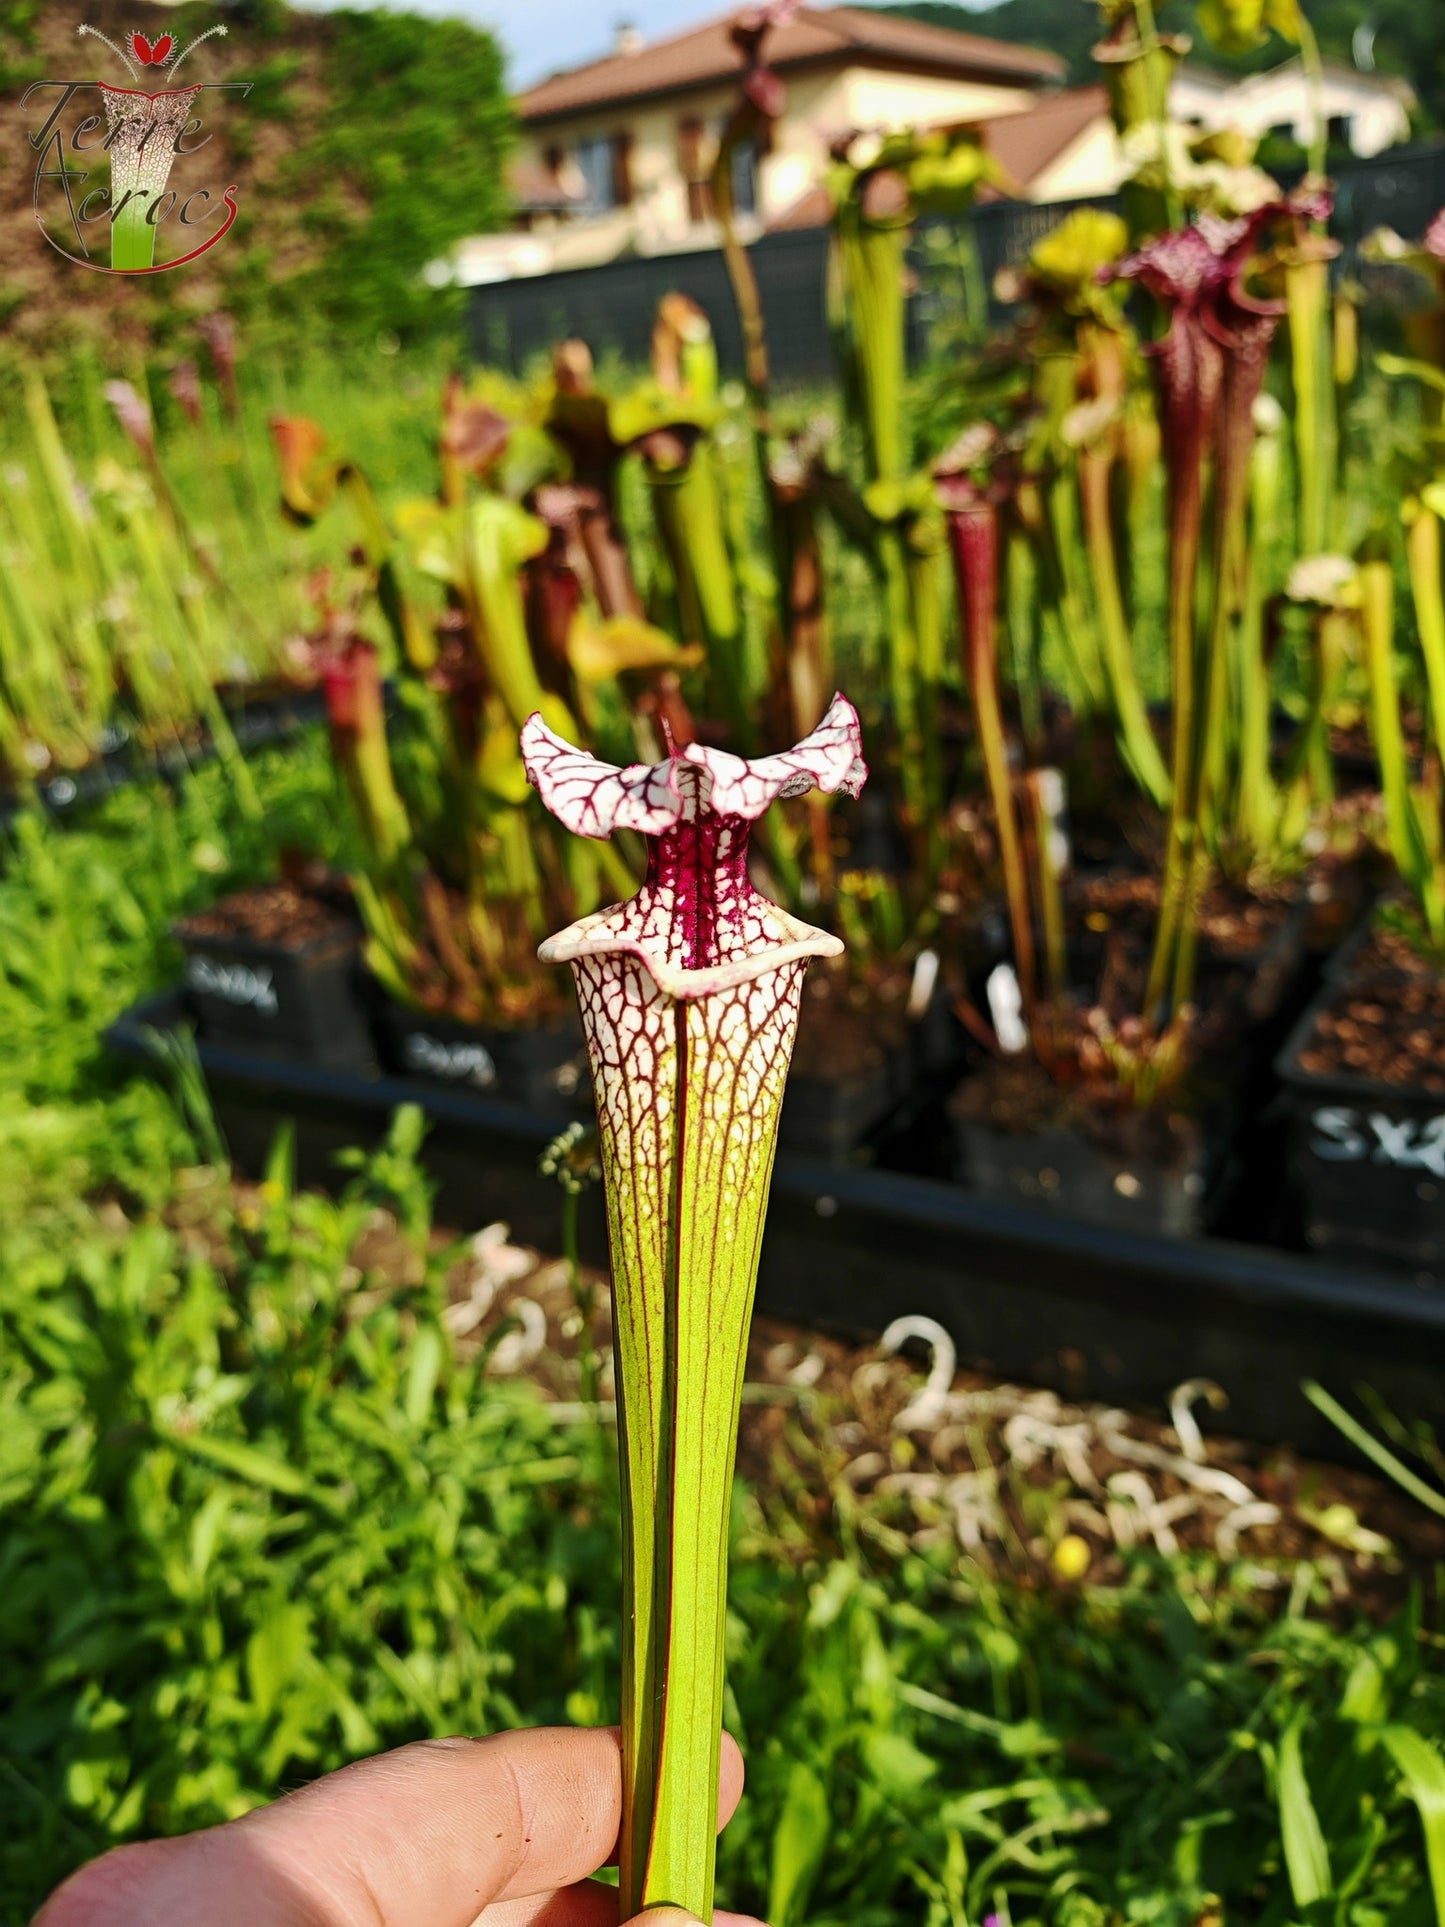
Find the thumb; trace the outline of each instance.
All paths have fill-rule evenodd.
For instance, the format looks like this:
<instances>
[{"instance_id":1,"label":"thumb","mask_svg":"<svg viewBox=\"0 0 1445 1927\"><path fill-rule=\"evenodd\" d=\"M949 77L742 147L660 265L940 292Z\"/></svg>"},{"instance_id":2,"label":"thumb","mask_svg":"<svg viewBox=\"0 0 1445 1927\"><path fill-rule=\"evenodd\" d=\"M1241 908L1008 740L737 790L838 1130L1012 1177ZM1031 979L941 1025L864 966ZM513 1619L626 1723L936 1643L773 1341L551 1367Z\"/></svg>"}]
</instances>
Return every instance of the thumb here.
<instances>
[{"instance_id":1,"label":"thumb","mask_svg":"<svg viewBox=\"0 0 1445 1927\"><path fill-rule=\"evenodd\" d=\"M696 1917L681 1908L668 1905L648 1909L630 1921L627 1927L702 1927ZM719 1911L714 1917L714 1927L761 1927L761 1924L749 1917Z\"/></svg>"}]
</instances>

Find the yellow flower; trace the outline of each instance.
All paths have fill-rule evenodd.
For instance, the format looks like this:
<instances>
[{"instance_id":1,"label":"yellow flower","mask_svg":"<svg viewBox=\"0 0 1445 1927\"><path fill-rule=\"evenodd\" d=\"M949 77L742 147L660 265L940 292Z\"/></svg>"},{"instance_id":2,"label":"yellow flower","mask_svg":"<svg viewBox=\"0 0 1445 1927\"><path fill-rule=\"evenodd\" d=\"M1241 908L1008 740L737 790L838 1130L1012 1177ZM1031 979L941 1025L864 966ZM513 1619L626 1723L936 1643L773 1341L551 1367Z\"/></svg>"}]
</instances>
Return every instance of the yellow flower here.
<instances>
[{"instance_id":1,"label":"yellow flower","mask_svg":"<svg viewBox=\"0 0 1445 1927\"><path fill-rule=\"evenodd\" d=\"M1087 1574L1092 1560L1092 1553L1088 1542L1080 1535L1071 1533L1064 1536L1054 1550L1051 1562L1056 1576L1068 1582L1077 1582Z\"/></svg>"},{"instance_id":2,"label":"yellow flower","mask_svg":"<svg viewBox=\"0 0 1445 1927\"><path fill-rule=\"evenodd\" d=\"M1098 270L1120 259L1128 246L1128 229L1117 214L1096 208L1080 208L1034 245L1027 260L1031 279L1061 294L1078 296L1093 288Z\"/></svg>"}]
</instances>

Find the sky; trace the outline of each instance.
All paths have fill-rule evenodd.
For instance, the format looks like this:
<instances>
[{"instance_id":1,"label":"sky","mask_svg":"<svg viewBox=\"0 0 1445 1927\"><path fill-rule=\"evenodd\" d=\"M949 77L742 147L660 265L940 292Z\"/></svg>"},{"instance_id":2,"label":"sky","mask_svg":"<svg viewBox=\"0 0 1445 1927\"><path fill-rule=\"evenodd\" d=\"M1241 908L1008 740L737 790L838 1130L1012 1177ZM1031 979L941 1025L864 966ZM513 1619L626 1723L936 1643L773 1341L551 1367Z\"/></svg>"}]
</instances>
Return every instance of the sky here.
<instances>
[{"instance_id":1,"label":"sky","mask_svg":"<svg viewBox=\"0 0 1445 1927\"><path fill-rule=\"evenodd\" d=\"M525 88L556 69L580 65L609 51L617 22L628 19L650 38L672 33L724 11L728 0L611 0L532 0L386 0L389 5L401 10L465 18L494 29L509 55L509 76L513 88ZM962 0L962 4L983 4L986 0Z\"/></svg>"}]
</instances>

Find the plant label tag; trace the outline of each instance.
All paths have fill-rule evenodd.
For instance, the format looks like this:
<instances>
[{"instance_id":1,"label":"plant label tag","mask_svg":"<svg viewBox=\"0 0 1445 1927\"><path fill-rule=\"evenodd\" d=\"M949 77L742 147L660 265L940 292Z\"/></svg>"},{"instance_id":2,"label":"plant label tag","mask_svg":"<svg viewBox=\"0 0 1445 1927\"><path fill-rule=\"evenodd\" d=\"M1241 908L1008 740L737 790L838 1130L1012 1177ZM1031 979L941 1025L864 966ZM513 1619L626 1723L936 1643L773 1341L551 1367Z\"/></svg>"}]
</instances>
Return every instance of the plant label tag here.
<instances>
[{"instance_id":1,"label":"plant label tag","mask_svg":"<svg viewBox=\"0 0 1445 1927\"><path fill-rule=\"evenodd\" d=\"M221 962L201 954L194 954L187 958L185 978L188 987L238 1007L249 1007L262 1016L272 1017L278 1013L279 1005L270 967Z\"/></svg>"},{"instance_id":2,"label":"plant label tag","mask_svg":"<svg viewBox=\"0 0 1445 1927\"><path fill-rule=\"evenodd\" d=\"M1055 767L1045 767L1035 771L1032 779L1038 804L1040 820L1039 833L1050 872L1057 879L1068 874L1072 859L1071 847L1066 825L1067 791L1064 773Z\"/></svg>"},{"instance_id":3,"label":"plant label tag","mask_svg":"<svg viewBox=\"0 0 1445 1927\"><path fill-rule=\"evenodd\" d=\"M1011 964L999 963L990 974L986 987L990 1015L1000 1048L1007 1054L1019 1054L1028 1048L1029 1038L1022 1016L1022 999L1016 972Z\"/></svg>"},{"instance_id":4,"label":"plant label tag","mask_svg":"<svg viewBox=\"0 0 1445 1927\"><path fill-rule=\"evenodd\" d=\"M940 962L938 952L932 949L924 949L917 958L912 977L907 1005L907 1014L910 1019L919 1020L926 1014L933 997L939 974Z\"/></svg>"},{"instance_id":5,"label":"plant label tag","mask_svg":"<svg viewBox=\"0 0 1445 1927\"><path fill-rule=\"evenodd\" d=\"M1445 1181L1445 1113L1425 1119L1396 1120L1381 1112L1364 1113L1349 1107L1323 1107L1312 1113L1310 1151L1324 1162L1371 1162L1409 1170L1423 1170Z\"/></svg>"},{"instance_id":6,"label":"plant label tag","mask_svg":"<svg viewBox=\"0 0 1445 1927\"><path fill-rule=\"evenodd\" d=\"M491 1088L498 1079L493 1056L480 1041L469 1040L448 1042L417 1031L405 1038L404 1055L407 1068L450 1082L465 1083L479 1089Z\"/></svg>"}]
</instances>

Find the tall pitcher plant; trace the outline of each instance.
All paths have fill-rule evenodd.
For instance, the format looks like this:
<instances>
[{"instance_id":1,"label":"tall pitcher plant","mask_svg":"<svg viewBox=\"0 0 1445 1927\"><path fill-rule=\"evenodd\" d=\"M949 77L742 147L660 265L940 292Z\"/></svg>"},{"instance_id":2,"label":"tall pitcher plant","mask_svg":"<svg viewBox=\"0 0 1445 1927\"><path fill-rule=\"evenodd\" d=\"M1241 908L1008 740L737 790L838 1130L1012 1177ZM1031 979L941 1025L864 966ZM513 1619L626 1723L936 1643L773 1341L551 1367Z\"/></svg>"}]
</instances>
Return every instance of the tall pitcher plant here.
<instances>
[{"instance_id":1,"label":"tall pitcher plant","mask_svg":"<svg viewBox=\"0 0 1445 1927\"><path fill-rule=\"evenodd\" d=\"M1441 538L1445 516L1445 212L1439 212L1414 248L1389 231L1372 237L1369 247L1374 257L1411 266L1435 284L1436 303L1406 317L1407 357L1380 355L1377 364L1392 378L1417 385L1420 413L1418 433L1399 476L1400 527L1418 657L1412 679L1421 701L1421 721L1426 749L1419 782L1412 782L1403 726L1393 604L1394 570L1390 545L1376 538L1359 565L1358 588L1370 690L1371 727L1380 766L1390 850L1417 909L1415 936L1437 961L1445 957L1445 678L1445 541Z\"/></svg>"},{"instance_id":2,"label":"tall pitcher plant","mask_svg":"<svg viewBox=\"0 0 1445 1927\"><path fill-rule=\"evenodd\" d=\"M1237 780L1241 740L1256 732L1262 719L1245 720L1248 706L1268 700L1256 677L1246 674L1240 629L1252 622L1250 516L1256 419L1269 350L1285 304L1253 293L1247 283L1271 227L1325 218L1330 204L1325 196L1301 195L1230 222L1206 213L1190 226L1163 234L1109 274L1144 283L1168 317L1166 332L1150 349L1156 371L1167 480L1169 551L1169 638L1173 702L1169 830L1160 921L1149 981L1148 1004L1155 1021L1188 1003L1193 991L1196 906L1219 846L1220 815L1228 787Z\"/></svg>"},{"instance_id":3,"label":"tall pitcher plant","mask_svg":"<svg viewBox=\"0 0 1445 1927\"><path fill-rule=\"evenodd\" d=\"M1335 522L1339 481L1339 422L1334 378L1335 328L1330 285L1330 265L1340 248L1326 236L1322 216L1302 224L1283 260L1289 356L1293 394L1292 414L1298 471L1300 552L1307 556L1328 551ZM1234 57L1263 49L1272 33L1298 48L1310 98L1309 185L1324 187L1329 132L1323 101L1324 71L1318 42L1301 0L1200 0L1197 16L1202 33L1216 50Z\"/></svg>"},{"instance_id":4,"label":"tall pitcher plant","mask_svg":"<svg viewBox=\"0 0 1445 1927\"><path fill-rule=\"evenodd\" d=\"M541 958L573 966L597 1101L613 1274L624 1530L623 1811L620 1851L621 1920L666 1903L711 1919L723 1688L727 1530L746 1341L782 1097L808 960L840 954L840 940L795 919L754 892L746 870L750 828L775 800L816 789L857 795L866 776L854 709L837 696L816 731L790 751L750 762L694 743L676 747L664 763L616 769L572 747L534 716L521 734L526 770L548 808L575 834L599 839L630 829L647 840L647 880L629 902L585 918L542 945Z\"/></svg>"},{"instance_id":5,"label":"tall pitcher plant","mask_svg":"<svg viewBox=\"0 0 1445 1927\"><path fill-rule=\"evenodd\" d=\"M921 216L964 212L990 171L977 137L965 132L938 130L923 134L859 134L839 144L827 182L834 210L835 315L845 369L845 388L862 444L866 506L876 528L876 553L884 587L890 690L899 739L905 800L917 825L926 825L941 805L941 761L932 724L945 674L945 539L930 476L915 469L917 455L908 406L906 252L914 225Z\"/></svg>"},{"instance_id":6,"label":"tall pitcher plant","mask_svg":"<svg viewBox=\"0 0 1445 1927\"><path fill-rule=\"evenodd\" d=\"M1428 691L1432 700L1426 734L1428 750L1420 783L1412 782L1401 714L1400 676L1395 655L1394 573L1387 547L1373 542L1368 545L1359 565L1358 590L1370 690L1371 730L1380 767L1388 843L1401 878L1417 910L1410 936L1437 963L1445 962L1445 779L1442 775L1445 735L1440 734L1440 666L1426 655Z\"/></svg>"},{"instance_id":7,"label":"tall pitcher plant","mask_svg":"<svg viewBox=\"0 0 1445 1927\"><path fill-rule=\"evenodd\" d=\"M1158 454L1130 405L1139 348L1117 288L1102 284L1098 274L1125 254L1128 230L1119 215L1088 207L1075 212L1035 245L1022 269L1000 274L999 294L1029 303L1038 319L1029 332L1030 396L1038 422L1031 436L1038 458L1019 522L1034 552L1040 604L1068 651L1085 701L1097 686L1127 769L1146 796L1162 809L1168 802L1169 777L1150 723L1138 674L1130 562L1138 497L1148 489Z\"/></svg>"}]
</instances>

